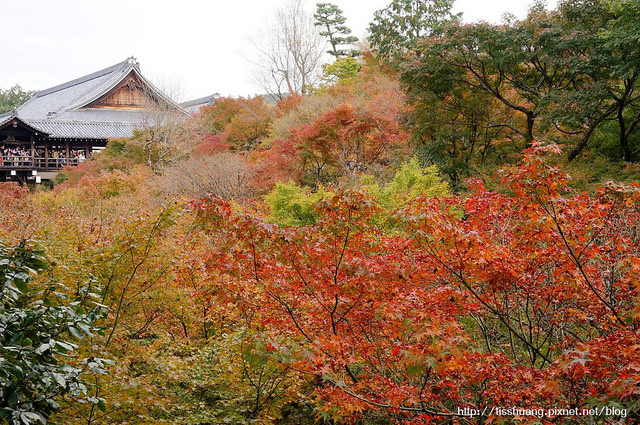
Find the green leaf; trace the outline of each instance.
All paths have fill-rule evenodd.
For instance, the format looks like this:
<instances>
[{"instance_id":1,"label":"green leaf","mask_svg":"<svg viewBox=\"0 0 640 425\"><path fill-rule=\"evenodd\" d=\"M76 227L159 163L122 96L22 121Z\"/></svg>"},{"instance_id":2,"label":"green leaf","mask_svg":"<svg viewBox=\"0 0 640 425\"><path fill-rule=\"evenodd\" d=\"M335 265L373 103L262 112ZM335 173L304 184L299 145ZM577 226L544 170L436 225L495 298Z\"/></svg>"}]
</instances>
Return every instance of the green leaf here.
<instances>
[{"instance_id":1,"label":"green leaf","mask_svg":"<svg viewBox=\"0 0 640 425\"><path fill-rule=\"evenodd\" d=\"M29 290L28 287L27 280L24 280L16 277L13 282L18 290L24 294L27 294Z\"/></svg>"},{"instance_id":2,"label":"green leaf","mask_svg":"<svg viewBox=\"0 0 640 425\"><path fill-rule=\"evenodd\" d=\"M73 326L69 326L69 332L75 337L79 339L82 339L84 336L77 328Z\"/></svg>"}]
</instances>

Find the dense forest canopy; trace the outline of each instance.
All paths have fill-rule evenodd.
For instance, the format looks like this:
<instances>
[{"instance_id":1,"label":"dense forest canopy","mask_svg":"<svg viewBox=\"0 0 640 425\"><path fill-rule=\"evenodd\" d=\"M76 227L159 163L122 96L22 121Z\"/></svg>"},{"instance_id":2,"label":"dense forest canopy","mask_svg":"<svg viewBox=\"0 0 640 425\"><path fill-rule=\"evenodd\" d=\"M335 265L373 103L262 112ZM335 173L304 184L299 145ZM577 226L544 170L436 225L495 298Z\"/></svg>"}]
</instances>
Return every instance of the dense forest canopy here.
<instances>
[{"instance_id":1,"label":"dense forest canopy","mask_svg":"<svg viewBox=\"0 0 640 425\"><path fill-rule=\"evenodd\" d=\"M640 92L640 4L634 0L564 0L552 11L535 2L525 20L469 24L451 12L452 1L394 1L374 15L365 44L353 38L341 10L330 3L318 3L315 14L295 14L300 2L290 3L282 25L301 19L328 43L316 46L325 59L302 80L286 82L279 67L274 91L283 96L274 105L262 97L220 97L185 121L141 129L130 139L110 140L106 149L78 166L64 168L51 184L33 187L8 181L0 184L0 422L12 424L162 424L337 424L632 423L640 418ZM301 53L290 43L285 58Z\"/></svg>"}]
</instances>

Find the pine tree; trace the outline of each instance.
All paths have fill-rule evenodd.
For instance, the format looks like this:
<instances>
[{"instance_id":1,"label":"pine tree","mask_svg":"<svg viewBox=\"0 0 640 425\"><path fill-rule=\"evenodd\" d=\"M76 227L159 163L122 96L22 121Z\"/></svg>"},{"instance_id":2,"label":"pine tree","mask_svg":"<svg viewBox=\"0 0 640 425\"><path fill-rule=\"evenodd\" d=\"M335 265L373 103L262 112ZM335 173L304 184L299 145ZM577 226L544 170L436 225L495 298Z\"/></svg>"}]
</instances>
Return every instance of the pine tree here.
<instances>
[{"instance_id":1,"label":"pine tree","mask_svg":"<svg viewBox=\"0 0 640 425\"><path fill-rule=\"evenodd\" d=\"M357 51L353 49L342 49L339 47L348 46L358 41L357 37L350 35L351 31L345 24L346 20L341 9L336 5L329 3L318 3L314 17L316 21L315 25L321 28L320 34L328 39L332 49L327 52L336 58L356 55Z\"/></svg>"}]
</instances>

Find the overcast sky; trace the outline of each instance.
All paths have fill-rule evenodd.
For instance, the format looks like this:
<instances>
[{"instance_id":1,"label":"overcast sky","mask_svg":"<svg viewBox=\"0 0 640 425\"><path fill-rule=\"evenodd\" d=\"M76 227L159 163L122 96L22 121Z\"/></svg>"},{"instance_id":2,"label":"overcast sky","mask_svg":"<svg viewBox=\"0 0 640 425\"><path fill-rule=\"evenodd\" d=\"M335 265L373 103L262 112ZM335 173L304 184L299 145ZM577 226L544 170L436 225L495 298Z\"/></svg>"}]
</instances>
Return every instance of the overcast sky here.
<instances>
[{"instance_id":1,"label":"overcast sky","mask_svg":"<svg viewBox=\"0 0 640 425\"><path fill-rule=\"evenodd\" d=\"M145 75L183 101L216 93L227 95L246 96L262 91L252 80L253 65L249 61L254 53L249 37L258 35L282 0L0 0L2 6L2 45L0 51L0 88L6 89L17 83L27 90L39 90L65 82L120 62L130 56L136 56ZM462 12L465 22L480 20L499 22L506 11L520 18L525 16L531 0L456 0L455 11ZM338 5L344 12L348 24L356 36L362 37L375 11L386 6L391 0L326 0ZM317 0L308 0L309 10L313 9Z\"/></svg>"}]
</instances>

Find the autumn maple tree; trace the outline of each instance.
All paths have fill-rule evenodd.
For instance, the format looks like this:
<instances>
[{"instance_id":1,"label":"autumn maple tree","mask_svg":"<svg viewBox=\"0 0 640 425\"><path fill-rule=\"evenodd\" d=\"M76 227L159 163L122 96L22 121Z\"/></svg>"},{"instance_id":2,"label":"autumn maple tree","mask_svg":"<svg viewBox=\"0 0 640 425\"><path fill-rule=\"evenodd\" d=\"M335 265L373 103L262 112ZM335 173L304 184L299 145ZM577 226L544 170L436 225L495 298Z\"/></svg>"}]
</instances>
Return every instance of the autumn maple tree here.
<instances>
[{"instance_id":1,"label":"autumn maple tree","mask_svg":"<svg viewBox=\"0 0 640 425\"><path fill-rule=\"evenodd\" d=\"M406 135L402 127L397 122L378 116L369 109L357 109L349 105L342 105L329 112L320 116L311 125L304 125L292 132L290 138L299 148L303 168L315 184L332 182L339 178L352 176L358 172L363 172L373 165L388 162L393 151L398 149L399 145L406 140Z\"/></svg>"},{"instance_id":2,"label":"autumn maple tree","mask_svg":"<svg viewBox=\"0 0 640 425\"><path fill-rule=\"evenodd\" d=\"M593 195L575 192L566 186L567 176L544 162L544 154L555 147L536 145L528 150L521 166L506 176L510 189L506 195L489 191L476 181L470 197L419 198L393 216L400 233L382 234L370 221L379 208L376 202L357 192L341 192L317 205L320 218L316 224L303 227L277 227L248 214L236 212L224 201L211 199L198 204L201 218L218 242L210 266L230 277L232 295L239 298L239 307L258 311L265 340L276 357L289 368L317 377L316 393L322 400L322 414L338 419L380 413L420 424L458 416L457 407L496 405L559 406L593 406L613 402L631 405L638 396L638 338L639 255L637 235L639 191L637 186L610 186Z\"/></svg>"},{"instance_id":3,"label":"autumn maple tree","mask_svg":"<svg viewBox=\"0 0 640 425\"><path fill-rule=\"evenodd\" d=\"M200 149L205 152L209 150L220 151L220 146L226 143L231 149L240 150L247 150L251 149L268 135L274 111L272 106L266 104L262 96L247 98L236 98L225 97L217 98L212 106L204 106L195 119L197 124L208 140L208 143L204 143Z\"/></svg>"}]
</instances>

